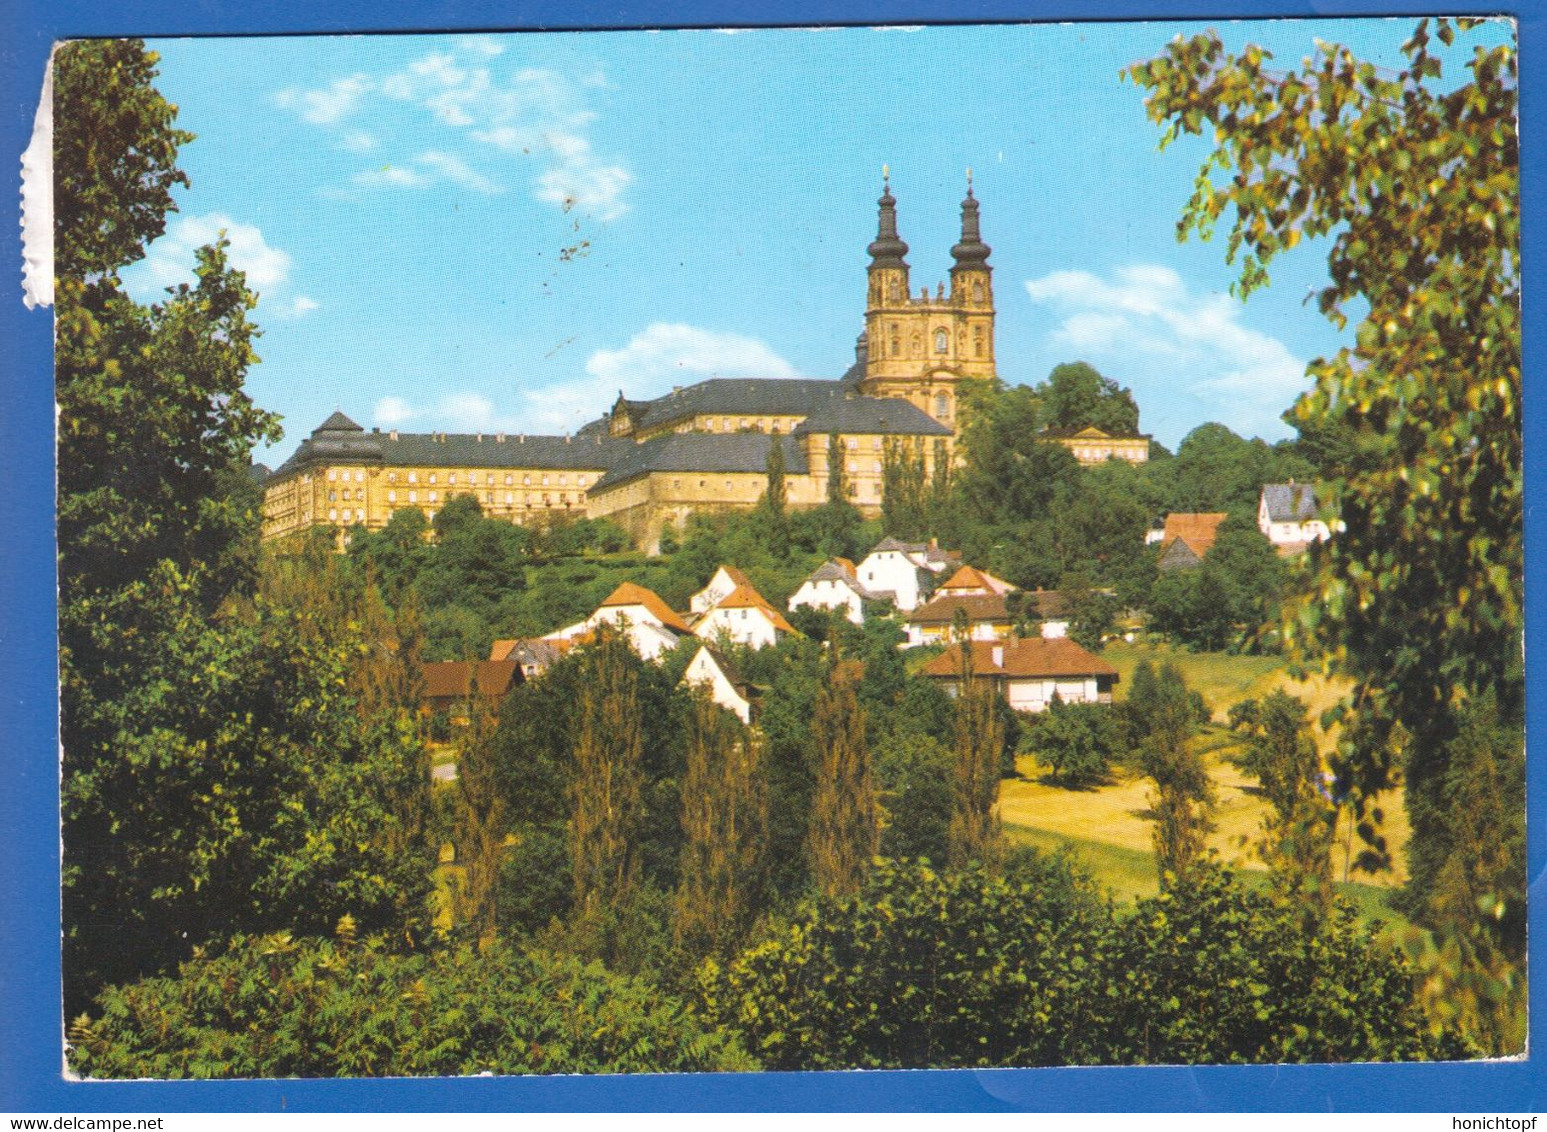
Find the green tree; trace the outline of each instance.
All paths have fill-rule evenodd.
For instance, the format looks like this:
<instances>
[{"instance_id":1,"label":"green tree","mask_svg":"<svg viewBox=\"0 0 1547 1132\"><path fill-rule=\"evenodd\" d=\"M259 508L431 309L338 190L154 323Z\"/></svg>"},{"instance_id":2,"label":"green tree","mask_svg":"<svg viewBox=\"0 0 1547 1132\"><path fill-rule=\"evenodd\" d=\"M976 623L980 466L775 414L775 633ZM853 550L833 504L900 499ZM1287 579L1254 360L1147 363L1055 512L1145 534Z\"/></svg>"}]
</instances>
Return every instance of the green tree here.
<instances>
[{"instance_id":1,"label":"green tree","mask_svg":"<svg viewBox=\"0 0 1547 1132\"><path fill-rule=\"evenodd\" d=\"M882 478L882 525L889 535L904 540L917 540L929 533L931 483L925 473L924 451L917 440L912 443L896 437L887 437L883 449Z\"/></svg>"},{"instance_id":2,"label":"green tree","mask_svg":"<svg viewBox=\"0 0 1547 1132\"><path fill-rule=\"evenodd\" d=\"M867 740L865 711L858 701L857 686L863 674L857 661L836 660L817 695L809 721L810 753L814 782L807 848L812 880L819 892L828 896L852 895L858 890L878 849L878 811Z\"/></svg>"},{"instance_id":3,"label":"green tree","mask_svg":"<svg viewBox=\"0 0 1547 1132\"><path fill-rule=\"evenodd\" d=\"M705 1027L685 1004L641 979L619 975L571 956L517 953L500 944L403 953L377 937L356 940L354 925L345 922L333 941L277 935L237 938L219 954L199 952L175 976L149 979L103 993L95 1017L80 1017L70 1029L71 1068L86 1077L191 1079L273 1077L469 1076L484 1073L636 1073L755 1069L734 1039Z\"/></svg>"},{"instance_id":4,"label":"green tree","mask_svg":"<svg viewBox=\"0 0 1547 1132\"><path fill-rule=\"evenodd\" d=\"M1138 739L1140 767L1156 786L1151 808L1155 827L1153 834L1156 862L1163 886L1172 879L1185 877L1203 856L1213 802L1213 786L1199 756L1190 744L1197 716L1181 672L1168 662L1155 674L1145 660L1135 673L1134 688L1129 701L1129 726Z\"/></svg>"},{"instance_id":5,"label":"green tree","mask_svg":"<svg viewBox=\"0 0 1547 1132\"><path fill-rule=\"evenodd\" d=\"M1227 254L1244 256L1239 287L1243 295L1266 282L1270 260L1307 238L1330 235L1329 282L1318 295L1322 311L1341 326L1351 305L1361 311L1353 346L1312 364L1315 386L1293 409L1314 436L1338 435L1356 454L1338 497L1344 529L1319 555L1316 582L1285 625L1289 640L1301 653L1359 681L1353 701L1362 719L1336 769L1360 809L1401 775L1415 847L1444 844L1449 756L1467 701L1492 693L1501 719L1517 720L1524 686L1520 661L1523 589L1518 98L1515 45L1485 41L1498 25L1441 19L1421 21L1404 48L1406 67L1391 75L1336 44L1320 44L1301 70L1271 73L1268 53L1253 45L1232 58L1214 35L1175 40L1161 56L1128 71L1147 91L1151 119L1167 124L1166 138L1207 132L1215 140L1179 229L1206 235L1229 207L1235 209ZM1411 863L1413 903L1433 922L1442 858L1420 852ZM1464 79L1443 73L1457 36L1485 38L1466 56Z\"/></svg>"},{"instance_id":6,"label":"green tree","mask_svg":"<svg viewBox=\"0 0 1547 1132\"><path fill-rule=\"evenodd\" d=\"M726 954L742 944L764 903L764 852L767 836L767 791L761 775L762 739L699 690L694 693L689 724L686 771L682 789L683 854L675 926L679 943L694 955Z\"/></svg>"},{"instance_id":7,"label":"green tree","mask_svg":"<svg viewBox=\"0 0 1547 1132\"><path fill-rule=\"evenodd\" d=\"M1061 428L1083 428L1093 426L1113 435L1133 435L1139 431L1139 409L1130 391L1102 375L1088 363L1082 361L1054 366L1045 382L1034 390L1042 403L1042 414L1046 426Z\"/></svg>"},{"instance_id":8,"label":"green tree","mask_svg":"<svg viewBox=\"0 0 1547 1132\"><path fill-rule=\"evenodd\" d=\"M639 851L637 840L642 814L643 782L638 660L625 637L604 627L583 654L573 747L571 846L574 909L579 917L596 924L604 956L612 935L611 917L625 905L638 881Z\"/></svg>"},{"instance_id":9,"label":"green tree","mask_svg":"<svg viewBox=\"0 0 1547 1132\"><path fill-rule=\"evenodd\" d=\"M787 928L726 964L705 965L700 979L706 1015L736 1034L766 1068L788 1070L1005 1066L1067 1064L1087 1021L1092 986L1086 975L1100 953L1109 915L1087 879L1075 873L1065 859L1030 856L1013 861L1004 877L977 868L941 873L923 863L881 864L855 898L825 898L805 908Z\"/></svg>"},{"instance_id":10,"label":"green tree","mask_svg":"<svg viewBox=\"0 0 1547 1132\"><path fill-rule=\"evenodd\" d=\"M992 681L975 677L971 644L968 638L965 614L958 611L955 632L959 653L959 682L955 708L953 802L949 827L947 863L953 868L962 868L973 862L993 869L1000 857L1000 829L997 810L1001 750L1004 738L997 709L1000 698Z\"/></svg>"},{"instance_id":11,"label":"green tree","mask_svg":"<svg viewBox=\"0 0 1547 1132\"><path fill-rule=\"evenodd\" d=\"M457 917L480 946L489 946L495 940L500 916L498 906L507 825L504 798L498 786L495 735L497 717L486 693L473 682L469 695L467 728L457 737L457 751L454 816L452 834L465 879Z\"/></svg>"},{"instance_id":12,"label":"green tree","mask_svg":"<svg viewBox=\"0 0 1547 1132\"><path fill-rule=\"evenodd\" d=\"M1262 852L1284 894L1320 914L1331 901L1331 846L1337 814L1322 776L1321 760L1307 729L1305 704L1279 689L1260 701L1232 708L1231 715L1249 735L1249 744L1240 761L1242 768L1257 778L1271 809L1263 821L1267 838Z\"/></svg>"},{"instance_id":13,"label":"green tree","mask_svg":"<svg viewBox=\"0 0 1547 1132\"><path fill-rule=\"evenodd\" d=\"M1039 715L1027 728L1022 739L1023 748L1032 751L1039 764L1049 767L1054 777L1069 786L1078 788L1100 782L1107 777L1117 742L1117 720L1111 705L1078 703L1066 705L1056 694L1047 711Z\"/></svg>"},{"instance_id":14,"label":"green tree","mask_svg":"<svg viewBox=\"0 0 1547 1132\"><path fill-rule=\"evenodd\" d=\"M1308 923L1299 904L1279 895L1253 892L1216 865L1204 864L1151 898L1143 900L1119 922L1096 975L1104 1002L1090 1028L1090 1054L1095 1061L1135 1064L1268 1063L1429 1059L1437 1054L1413 998L1414 976L1401 951L1383 945L1370 930L1359 929L1353 909L1341 902L1326 921Z\"/></svg>"}]
</instances>

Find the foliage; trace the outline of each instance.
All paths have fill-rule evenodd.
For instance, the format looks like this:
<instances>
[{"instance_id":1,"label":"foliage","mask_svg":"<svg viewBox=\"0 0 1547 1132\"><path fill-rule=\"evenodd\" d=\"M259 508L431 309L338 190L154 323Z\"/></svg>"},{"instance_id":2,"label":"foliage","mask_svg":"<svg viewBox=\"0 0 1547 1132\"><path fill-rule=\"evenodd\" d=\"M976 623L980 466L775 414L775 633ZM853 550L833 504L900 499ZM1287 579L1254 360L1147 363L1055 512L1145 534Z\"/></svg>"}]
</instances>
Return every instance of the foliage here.
<instances>
[{"instance_id":1,"label":"foliage","mask_svg":"<svg viewBox=\"0 0 1547 1132\"><path fill-rule=\"evenodd\" d=\"M1001 853L1000 830L997 808L1003 730L997 709L1001 697L991 681L975 678L972 666L972 649L967 639L966 615L958 610L955 627L960 659L958 691L955 704L954 763L951 818L948 829L948 865L957 870L975 862L991 869L997 865Z\"/></svg>"},{"instance_id":2,"label":"foliage","mask_svg":"<svg viewBox=\"0 0 1547 1132\"><path fill-rule=\"evenodd\" d=\"M1138 433L1139 409L1130 391L1104 376L1087 363L1082 361L1055 365L1046 381L1034 390L1041 402L1044 424L1049 427L1078 429L1093 426L1113 435L1132 435Z\"/></svg>"},{"instance_id":3,"label":"foliage","mask_svg":"<svg viewBox=\"0 0 1547 1132\"><path fill-rule=\"evenodd\" d=\"M1213 35L1174 41L1163 56L1130 70L1150 92L1146 107L1171 137L1213 129L1217 140L1180 228L1204 234L1233 205L1230 255L1243 252L1242 291L1262 285L1268 261L1304 238L1335 233L1320 306L1339 325L1350 302L1368 304L1353 347L1312 365L1317 386L1296 406L1295 417L1321 429L1347 428L1364 456L1343 487L1340 514L1347 527L1326 551L1315 592L1301 605L1293 625L1295 641L1362 680L1359 709L1387 723L1370 731L1380 741L1398 721L1411 737L1405 767L1416 834L1426 841L1438 822L1445 744L1457 729L1449 704L1493 687L1504 701L1520 693L1513 662L1518 658L1522 578L1517 91L1514 47L1477 47L1466 65L1471 80L1443 87L1441 55L1478 21L1438 21L1422 20L1404 49L1409 65L1392 76L1334 44L1322 44L1303 69L1281 77L1266 71L1268 54L1253 46L1231 59ZM1349 753L1340 772L1366 798L1391 781L1397 742L1376 742ZM1415 882L1427 891L1434 877L1415 873Z\"/></svg>"},{"instance_id":4,"label":"foliage","mask_svg":"<svg viewBox=\"0 0 1547 1132\"><path fill-rule=\"evenodd\" d=\"M1262 700L1238 704L1229 712L1234 727L1247 733L1250 741L1240 761L1242 768L1257 778L1271 809L1263 822L1268 839L1262 851L1284 893L1310 909L1323 910L1331 897L1331 863L1329 855L1337 815L1317 750L1307 730L1306 709L1302 702L1279 689Z\"/></svg>"},{"instance_id":5,"label":"foliage","mask_svg":"<svg viewBox=\"0 0 1547 1132\"><path fill-rule=\"evenodd\" d=\"M700 973L704 1012L726 1030L740 1035L747 1048L769 1069L915 1068L1061 1064L1067 1061L1088 1019L1087 1004L1109 913L1065 860L1033 857L1013 862L1003 877L976 868L939 874L924 863L880 863L857 896L823 899L808 907L785 929L726 964L707 964Z\"/></svg>"},{"instance_id":6,"label":"foliage","mask_svg":"<svg viewBox=\"0 0 1547 1132\"><path fill-rule=\"evenodd\" d=\"M763 904L768 798L761 765L762 741L700 689L695 692L689 722L686 769L682 787L682 825L684 840L675 929L680 944L692 954L726 954L742 944Z\"/></svg>"},{"instance_id":7,"label":"foliage","mask_svg":"<svg viewBox=\"0 0 1547 1132\"><path fill-rule=\"evenodd\" d=\"M464 900L458 916L482 947L494 941L499 920L498 903L507 825L504 800L497 781L498 761L494 743L496 717L487 696L474 686L471 690L468 709L469 724L458 737L455 785L455 812L452 834L465 875Z\"/></svg>"},{"instance_id":8,"label":"foliage","mask_svg":"<svg viewBox=\"0 0 1547 1132\"><path fill-rule=\"evenodd\" d=\"M206 1078L468 1075L484 1073L609 1073L744 1070L756 1067L732 1039L705 1028L688 1008L650 984L571 957L515 952L502 945L403 954L376 937L356 941L353 926L345 923L335 941L293 938L287 934L235 938L221 955L201 953L182 965L178 978L154 978L103 993L96 1018L81 1018L71 1027L69 1058L74 1071L95 1078Z\"/></svg>"},{"instance_id":9,"label":"foliage","mask_svg":"<svg viewBox=\"0 0 1547 1132\"><path fill-rule=\"evenodd\" d=\"M1428 1059L1433 1053L1420 1014L1413 1004L1414 977L1401 952L1381 945L1373 933L1358 930L1352 908L1341 902L1326 922L1307 922L1300 902L1250 890L1219 867L1207 864L1164 886L1159 896L1141 901L1118 925L1106 954L1092 1054L1101 1061L1146 1064L1247 1062L1260 1063Z\"/></svg>"},{"instance_id":10,"label":"foliage","mask_svg":"<svg viewBox=\"0 0 1547 1132\"><path fill-rule=\"evenodd\" d=\"M826 896L850 895L858 891L878 847L878 810L866 733L866 716L855 692L862 674L857 661L836 661L816 696L809 724L809 748L814 786L806 846L813 885Z\"/></svg>"},{"instance_id":11,"label":"foliage","mask_svg":"<svg viewBox=\"0 0 1547 1132\"><path fill-rule=\"evenodd\" d=\"M1216 540L1199 567L1171 571L1157 578L1150 592L1151 627L1182 643L1207 651L1218 651L1243 640L1253 643L1264 626L1277 619L1280 601L1286 589L1287 569L1254 522L1231 516L1220 525Z\"/></svg>"},{"instance_id":12,"label":"foliage","mask_svg":"<svg viewBox=\"0 0 1547 1132\"><path fill-rule=\"evenodd\" d=\"M1199 755L1193 751L1189 741L1198 722L1197 712L1180 671L1167 662L1157 674L1146 660L1137 667L1125 707L1130 734L1136 740L1142 772L1155 782L1156 792L1152 804L1156 866L1161 876L1185 877L1201 859L1210 825L1209 811L1214 803L1212 785Z\"/></svg>"},{"instance_id":13,"label":"foliage","mask_svg":"<svg viewBox=\"0 0 1547 1132\"><path fill-rule=\"evenodd\" d=\"M886 736L877 746L876 771L885 818L879 841L879 854L894 859L926 859L938 862L946 860L953 808L956 761L953 750L932 735L920 732L904 732Z\"/></svg>"},{"instance_id":14,"label":"foliage","mask_svg":"<svg viewBox=\"0 0 1547 1132\"><path fill-rule=\"evenodd\" d=\"M1056 694L1048 710L1038 715L1026 727L1021 740L1022 749L1034 754L1039 764L1049 767L1054 777L1066 785L1077 788L1099 783L1107 777L1112 761L1120 753L1123 727L1115 709L1107 704L1080 703L1066 704Z\"/></svg>"}]
</instances>

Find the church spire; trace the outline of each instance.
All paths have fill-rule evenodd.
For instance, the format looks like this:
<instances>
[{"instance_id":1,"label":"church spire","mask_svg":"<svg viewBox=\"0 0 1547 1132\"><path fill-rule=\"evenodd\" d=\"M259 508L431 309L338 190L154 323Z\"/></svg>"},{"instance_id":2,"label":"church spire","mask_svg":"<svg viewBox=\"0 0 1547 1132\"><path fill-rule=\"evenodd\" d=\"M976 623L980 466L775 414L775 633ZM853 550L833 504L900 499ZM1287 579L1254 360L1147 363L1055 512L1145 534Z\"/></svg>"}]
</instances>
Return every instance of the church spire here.
<instances>
[{"instance_id":1,"label":"church spire","mask_svg":"<svg viewBox=\"0 0 1547 1132\"><path fill-rule=\"evenodd\" d=\"M967 193L961 205L961 239L950 251L958 267L984 267L992 250L981 239L979 223L979 205L973 193L971 168L967 172Z\"/></svg>"},{"instance_id":2,"label":"church spire","mask_svg":"<svg viewBox=\"0 0 1547 1132\"><path fill-rule=\"evenodd\" d=\"M896 201L889 191L889 169L883 165L883 193L879 200L879 218L878 237L867 247L872 259L871 268L881 267L908 268L904 258L909 250L907 245L898 235L896 217Z\"/></svg>"}]
</instances>

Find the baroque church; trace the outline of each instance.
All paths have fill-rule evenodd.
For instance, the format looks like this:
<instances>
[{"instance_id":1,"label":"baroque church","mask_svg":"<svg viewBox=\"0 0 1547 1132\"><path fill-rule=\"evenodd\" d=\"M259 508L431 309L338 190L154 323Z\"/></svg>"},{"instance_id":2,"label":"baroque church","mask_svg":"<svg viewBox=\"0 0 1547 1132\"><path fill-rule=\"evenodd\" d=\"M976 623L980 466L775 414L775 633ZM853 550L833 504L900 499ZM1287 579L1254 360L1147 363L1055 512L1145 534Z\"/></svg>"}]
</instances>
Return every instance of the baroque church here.
<instances>
[{"instance_id":1,"label":"baroque church","mask_svg":"<svg viewBox=\"0 0 1547 1132\"><path fill-rule=\"evenodd\" d=\"M277 538L312 526L381 528L400 508L417 508L430 517L456 494L474 494L485 514L525 525L564 515L612 519L649 551L658 548L662 532L698 510L753 507L766 488L770 448L781 445L789 506L816 507L827 499L829 467L840 461L850 500L866 515L881 509L883 457L888 445L902 443L923 456L926 473L952 456L962 392L970 382L994 380L994 309L989 248L982 240L970 175L948 284L912 292L907 244L899 237L895 199L884 180L876 239L870 244L865 322L852 366L837 380L721 378L702 381L651 400L629 400L623 391L608 412L571 435L459 434L366 430L338 411L324 421L282 466L264 478L264 538Z\"/></svg>"}]
</instances>

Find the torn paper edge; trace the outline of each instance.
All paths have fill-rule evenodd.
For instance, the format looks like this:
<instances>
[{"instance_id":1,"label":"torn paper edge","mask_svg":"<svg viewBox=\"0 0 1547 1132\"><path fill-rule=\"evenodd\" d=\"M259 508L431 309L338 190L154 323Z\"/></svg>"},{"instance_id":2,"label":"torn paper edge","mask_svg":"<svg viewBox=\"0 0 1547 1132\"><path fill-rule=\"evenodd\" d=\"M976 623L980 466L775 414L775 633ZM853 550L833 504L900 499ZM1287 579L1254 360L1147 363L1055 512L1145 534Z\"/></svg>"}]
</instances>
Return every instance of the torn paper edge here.
<instances>
[{"instance_id":1,"label":"torn paper edge","mask_svg":"<svg viewBox=\"0 0 1547 1132\"><path fill-rule=\"evenodd\" d=\"M28 309L52 305L54 296L53 199L53 90L54 54L60 45L56 43L50 51L29 143L21 158L22 173L21 206L23 301Z\"/></svg>"}]
</instances>

